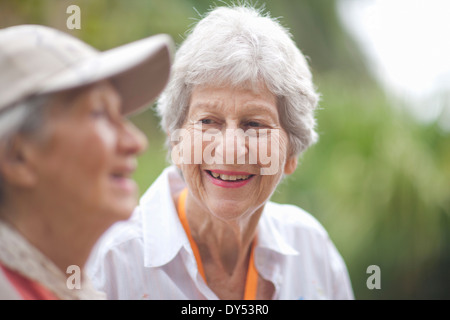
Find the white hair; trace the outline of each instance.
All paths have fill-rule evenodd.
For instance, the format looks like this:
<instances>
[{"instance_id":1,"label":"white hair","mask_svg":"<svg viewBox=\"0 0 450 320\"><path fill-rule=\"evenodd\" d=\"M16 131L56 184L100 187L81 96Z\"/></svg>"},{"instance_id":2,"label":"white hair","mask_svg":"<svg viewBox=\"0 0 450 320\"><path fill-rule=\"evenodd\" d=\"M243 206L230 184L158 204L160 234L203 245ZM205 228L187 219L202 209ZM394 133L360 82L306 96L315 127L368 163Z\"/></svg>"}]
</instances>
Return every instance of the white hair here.
<instances>
[{"instance_id":1,"label":"white hair","mask_svg":"<svg viewBox=\"0 0 450 320\"><path fill-rule=\"evenodd\" d=\"M33 135L41 128L45 120L44 109L47 105L48 99L49 99L48 95L42 95L38 96L34 96L15 104L7 109L0 112L0 156L1 158L16 135L20 134ZM1 203L3 194L2 195L3 180L0 173L0 201Z\"/></svg>"},{"instance_id":2,"label":"white hair","mask_svg":"<svg viewBox=\"0 0 450 320\"><path fill-rule=\"evenodd\" d=\"M39 95L37 96L33 96L27 99L21 101L8 108L0 113L0 144L4 144L17 134L21 133L24 134L30 134L35 132L43 124L44 116L44 108L47 104L49 97L48 95Z\"/></svg>"},{"instance_id":3,"label":"white hair","mask_svg":"<svg viewBox=\"0 0 450 320\"><path fill-rule=\"evenodd\" d=\"M290 155L298 156L312 144L317 141L318 136L315 130L316 121L313 113L318 103L318 96L312 82L312 77L307 61L295 44L290 33L275 19L257 9L245 6L218 7L212 10L202 19L196 25L179 48L175 56L170 81L158 101L157 108L163 130L169 133L174 131L183 125L187 115L191 93L194 87L202 85L214 85L219 86L228 85L235 86L250 85L255 88L262 82L276 96L281 124L288 134L290 146Z\"/></svg>"}]
</instances>

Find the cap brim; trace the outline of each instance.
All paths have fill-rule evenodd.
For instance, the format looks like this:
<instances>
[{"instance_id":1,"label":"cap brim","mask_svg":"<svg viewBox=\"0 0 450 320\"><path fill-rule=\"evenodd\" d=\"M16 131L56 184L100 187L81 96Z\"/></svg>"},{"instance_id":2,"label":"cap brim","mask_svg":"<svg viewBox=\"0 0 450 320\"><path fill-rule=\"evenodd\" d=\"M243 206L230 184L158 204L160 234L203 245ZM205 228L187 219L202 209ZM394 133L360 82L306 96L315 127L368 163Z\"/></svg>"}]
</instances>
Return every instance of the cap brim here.
<instances>
[{"instance_id":1,"label":"cap brim","mask_svg":"<svg viewBox=\"0 0 450 320\"><path fill-rule=\"evenodd\" d=\"M134 42L103 52L68 68L47 80L39 89L37 93L49 93L78 87L94 83L101 80L110 79L116 87L122 98L122 114L129 115L152 103L162 91L167 83L170 75L170 69L174 48L173 42L169 35L161 34Z\"/></svg>"}]
</instances>

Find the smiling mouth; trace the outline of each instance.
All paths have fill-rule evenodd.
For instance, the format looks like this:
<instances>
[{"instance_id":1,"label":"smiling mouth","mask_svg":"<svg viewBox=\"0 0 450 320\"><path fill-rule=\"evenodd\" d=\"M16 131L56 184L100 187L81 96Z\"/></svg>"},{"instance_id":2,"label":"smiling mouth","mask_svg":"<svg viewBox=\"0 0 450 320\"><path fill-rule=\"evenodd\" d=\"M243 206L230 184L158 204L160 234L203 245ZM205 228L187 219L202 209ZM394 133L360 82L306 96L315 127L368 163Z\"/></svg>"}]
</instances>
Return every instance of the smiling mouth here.
<instances>
[{"instance_id":1,"label":"smiling mouth","mask_svg":"<svg viewBox=\"0 0 450 320\"><path fill-rule=\"evenodd\" d=\"M127 174L123 173L114 173L110 175L112 176L111 177L114 179L122 179L127 178L127 179L131 177Z\"/></svg>"},{"instance_id":2,"label":"smiling mouth","mask_svg":"<svg viewBox=\"0 0 450 320\"><path fill-rule=\"evenodd\" d=\"M209 175L215 179L223 181L232 182L237 182L249 180L250 178L254 176L255 175L249 174L251 175L231 175L223 174L206 170L206 171Z\"/></svg>"}]
</instances>

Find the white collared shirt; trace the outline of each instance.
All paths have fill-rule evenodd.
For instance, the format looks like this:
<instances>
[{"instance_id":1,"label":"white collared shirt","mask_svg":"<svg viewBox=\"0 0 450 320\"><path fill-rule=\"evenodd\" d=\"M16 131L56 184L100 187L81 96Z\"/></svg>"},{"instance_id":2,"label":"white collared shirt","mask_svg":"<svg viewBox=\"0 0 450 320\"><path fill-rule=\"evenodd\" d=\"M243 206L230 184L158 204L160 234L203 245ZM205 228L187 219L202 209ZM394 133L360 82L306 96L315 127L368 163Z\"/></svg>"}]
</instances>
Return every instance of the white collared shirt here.
<instances>
[{"instance_id":1,"label":"white collared shirt","mask_svg":"<svg viewBox=\"0 0 450 320\"><path fill-rule=\"evenodd\" d=\"M173 165L165 170L141 198L140 203L129 220L117 223L107 231L98 243L90 258L87 269L92 282L97 289L106 292L108 299L176 299L180 300L219 299L208 286L200 275L190 243L182 226L172 199L172 194L184 188L185 184ZM275 288L273 299L354 299L353 292L345 263L324 229L317 220L308 213L293 205L284 205L268 202L265 206L258 225L258 240L255 250L255 265L259 274L274 284Z\"/></svg>"}]
</instances>

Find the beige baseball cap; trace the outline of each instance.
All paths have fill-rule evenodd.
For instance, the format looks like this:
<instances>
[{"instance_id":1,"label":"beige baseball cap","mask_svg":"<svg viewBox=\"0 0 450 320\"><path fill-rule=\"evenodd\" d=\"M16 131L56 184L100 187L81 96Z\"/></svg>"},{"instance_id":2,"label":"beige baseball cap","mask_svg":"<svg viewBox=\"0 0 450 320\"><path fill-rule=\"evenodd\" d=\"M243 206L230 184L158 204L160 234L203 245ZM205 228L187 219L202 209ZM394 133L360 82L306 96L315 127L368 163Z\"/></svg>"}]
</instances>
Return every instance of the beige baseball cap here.
<instances>
[{"instance_id":1,"label":"beige baseball cap","mask_svg":"<svg viewBox=\"0 0 450 320\"><path fill-rule=\"evenodd\" d=\"M75 37L64 32L48 27L40 25L20 25L11 27L0 29L0 112L33 95L50 93L82 86L106 79L110 79L121 95L123 104L122 112L125 116L134 113L153 102L165 87L169 78L174 45L171 37L163 33L120 46L113 49L101 52Z\"/></svg>"}]
</instances>

